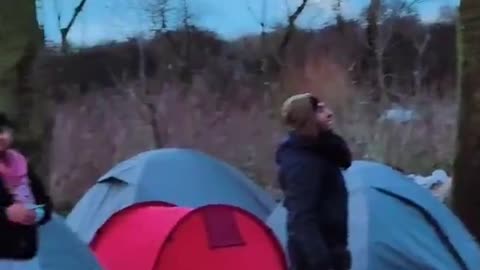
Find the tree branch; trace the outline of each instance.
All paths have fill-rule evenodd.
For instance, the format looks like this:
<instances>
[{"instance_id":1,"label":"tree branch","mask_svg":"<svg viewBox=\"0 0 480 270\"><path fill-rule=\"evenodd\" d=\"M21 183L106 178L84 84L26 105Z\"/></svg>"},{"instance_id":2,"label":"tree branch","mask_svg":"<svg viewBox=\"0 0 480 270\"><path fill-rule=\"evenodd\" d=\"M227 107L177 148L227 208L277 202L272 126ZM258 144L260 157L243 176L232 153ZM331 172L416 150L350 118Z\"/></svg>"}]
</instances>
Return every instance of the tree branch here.
<instances>
[{"instance_id":1,"label":"tree branch","mask_svg":"<svg viewBox=\"0 0 480 270\"><path fill-rule=\"evenodd\" d=\"M408 11L412 9L414 6L423 2L425 2L425 0L414 0L410 1L403 1L400 7L399 8L399 13L404 10Z\"/></svg>"},{"instance_id":2,"label":"tree branch","mask_svg":"<svg viewBox=\"0 0 480 270\"><path fill-rule=\"evenodd\" d=\"M86 0L81 0L81 1L78 6L74 9L74 13L72 17L66 27L60 29L61 36L62 40L62 49L66 49L67 41L67 37L70 30L77 18L80 13L83 9L84 6L86 2Z\"/></svg>"},{"instance_id":3,"label":"tree branch","mask_svg":"<svg viewBox=\"0 0 480 270\"><path fill-rule=\"evenodd\" d=\"M289 16L288 19L288 24L286 32L283 38L279 48L278 53L280 57L284 57L285 51L295 31L295 23L298 18L305 8L308 2L308 0L302 0L302 2L297 8L294 13Z\"/></svg>"}]
</instances>

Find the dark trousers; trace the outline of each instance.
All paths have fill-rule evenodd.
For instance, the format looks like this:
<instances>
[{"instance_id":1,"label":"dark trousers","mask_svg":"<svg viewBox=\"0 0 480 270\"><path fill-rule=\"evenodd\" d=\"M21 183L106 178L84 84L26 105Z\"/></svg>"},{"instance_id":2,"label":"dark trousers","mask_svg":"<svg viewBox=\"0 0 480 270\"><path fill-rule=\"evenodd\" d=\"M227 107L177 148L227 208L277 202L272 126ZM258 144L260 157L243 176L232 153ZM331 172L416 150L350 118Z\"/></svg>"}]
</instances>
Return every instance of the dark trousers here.
<instances>
[{"instance_id":1,"label":"dark trousers","mask_svg":"<svg viewBox=\"0 0 480 270\"><path fill-rule=\"evenodd\" d=\"M288 254L290 261L290 270L349 270L351 266L351 256L349 251L345 248L330 247L326 245L324 250L316 250L312 252L307 247L302 245L294 239L289 239L287 244Z\"/></svg>"},{"instance_id":2,"label":"dark trousers","mask_svg":"<svg viewBox=\"0 0 480 270\"><path fill-rule=\"evenodd\" d=\"M293 239L289 239L287 247L288 249L288 254L290 261L290 270L331 270L329 261L329 257L328 250L317 250L314 258L312 258L312 255L308 255L306 249L309 248L302 245Z\"/></svg>"}]
</instances>

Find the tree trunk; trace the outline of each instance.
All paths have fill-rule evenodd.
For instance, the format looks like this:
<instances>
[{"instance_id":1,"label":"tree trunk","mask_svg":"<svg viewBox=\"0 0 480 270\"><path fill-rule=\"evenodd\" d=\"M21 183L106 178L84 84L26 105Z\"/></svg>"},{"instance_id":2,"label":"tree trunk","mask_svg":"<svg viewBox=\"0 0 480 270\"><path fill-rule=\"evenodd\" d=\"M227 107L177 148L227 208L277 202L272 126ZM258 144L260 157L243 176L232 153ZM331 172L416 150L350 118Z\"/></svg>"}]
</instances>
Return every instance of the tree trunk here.
<instances>
[{"instance_id":1,"label":"tree trunk","mask_svg":"<svg viewBox=\"0 0 480 270\"><path fill-rule=\"evenodd\" d=\"M345 20L342 14L342 0L336 0L333 5L333 10L335 14L336 20L336 25L337 29L340 33L344 33L345 29Z\"/></svg>"},{"instance_id":2,"label":"tree trunk","mask_svg":"<svg viewBox=\"0 0 480 270\"><path fill-rule=\"evenodd\" d=\"M39 50L43 44L43 34L38 23L36 13L36 0L0 0L0 111L5 112L17 121L20 129L16 136L16 140L21 150L25 151L36 167L43 167L42 163L47 161L44 147L47 143L45 139L45 114L42 106L44 101L43 96L35 92L32 88L29 80L33 63Z\"/></svg>"},{"instance_id":3,"label":"tree trunk","mask_svg":"<svg viewBox=\"0 0 480 270\"><path fill-rule=\"evenodd\" d=\"M381 0L371 0L367 15L367 25L366 29L367 45L368 45L367 52L367 69L371 75L373 90L372 96L374 100L378 100L384 90L384 74L382 62L383 62L383 49L379 47L380 30L379 29L379 20L381 9Z\"/></svg>"},{"instance_id":4,"label":"tree trunk","mask_svg":"<svg viewBox=\"0 0 480 270\"><path fill-rule=\"evenodd\" d=\"M480 181L479 177L480 169L480 61L480 1L476 0L462 0L460 6L459 49L459 58L458 62L459 70L460 102L460 106L457 141L457 153L454 165L454 174L453 207L457 214L477 240L480 240Z\"/></svg>"},{"instance_id":5,"label":"tree trunk","mask_svg":"<svg viewBox=\"0 0 480 270\"><path fill-rule=\"evenodd\" d=\"M287 48L296 30L296 28L295 24L298 18L302 13L307 5L309 0L302 0L301 4L297 7L293 14L289 15L288 20L288 24L286 28L286 30L279 47L278 52L279 57L282 59L284 58L286 54Z\"/></svg>"},{"instance_id":6,"label":"tree trunk","mask_svg":"<svg viewBox=\"0 0 480 270\"><path fill-rule=\"evenodd\" d=\"M37 45L41 44L43 40L43 36L38 24L36 16L36 0L2 0L0 3L0 95L0 111L4 111L12 114L16 113L18 97L17 88L22 87L18 85L19 82L23 84L26 77L22 72L28 72L25 66L28 59L32 59L32 52L36 50Z\"/></svg>"}]
</instances>

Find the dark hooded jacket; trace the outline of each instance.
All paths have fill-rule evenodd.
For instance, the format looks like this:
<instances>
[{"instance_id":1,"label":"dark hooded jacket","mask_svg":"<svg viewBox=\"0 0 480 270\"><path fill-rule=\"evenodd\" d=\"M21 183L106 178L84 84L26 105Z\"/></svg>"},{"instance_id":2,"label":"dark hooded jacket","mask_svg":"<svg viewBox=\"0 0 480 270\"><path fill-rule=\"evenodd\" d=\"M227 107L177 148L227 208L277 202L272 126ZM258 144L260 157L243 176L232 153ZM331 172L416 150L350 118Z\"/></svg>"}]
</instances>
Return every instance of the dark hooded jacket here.
<instances>
[{"instance_id":1,"label":"dark hooded jacket","mask_svg":"<svg viewBox=\"0 0 480 270\"><path fill-rule=\"evenodd\" d=\"M30 187L37 203L38 204L44 204L45 213L42 219L36 224L28 226L25 225L15 224L9 221L6 214L6 208L14 203L12 196L4 185L2 179L0 179L0 259L28 260L36 256L38 243L37 228L40 225L44 224L50 220L52 206L50 198L45 191L40 179L33 172L30 167L28 176L30 181Z\"/></svg>"},{"instance_id":2,"label":"dark hooded jacket","mask_svg":"<svg viewBox=\"0 0 480 270\"><path fill-rule=\"evenodd\" d=\"M347 221L348 195L341 170L348 168L351 164L351 153L343 139L332 132L324 132L319 137L314 139L300 136L292 132L287 140L280 145L277 151L277 162L280 168L279 173L279 182L285 196L284 204L288 212L287 221L288 241L290 260L300 269L349 269L335 266L339 260L337 254L343 254L347 248Z\"/></svg>"}]
</instances>

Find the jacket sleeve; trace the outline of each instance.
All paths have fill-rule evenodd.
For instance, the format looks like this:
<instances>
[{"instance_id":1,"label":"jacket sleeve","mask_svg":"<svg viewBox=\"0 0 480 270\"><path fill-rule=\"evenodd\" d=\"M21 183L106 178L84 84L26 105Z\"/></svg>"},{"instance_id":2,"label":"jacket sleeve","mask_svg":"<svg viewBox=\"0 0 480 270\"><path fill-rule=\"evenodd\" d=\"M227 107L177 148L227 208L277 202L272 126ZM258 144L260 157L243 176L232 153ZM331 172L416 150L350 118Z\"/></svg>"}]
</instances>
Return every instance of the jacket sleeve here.
<instances>
[{"instance_id":1,"label":"jacket sleeve","mask_svg":"<svg viewBox=\"0 0 480 270\"><path fill-rule=\"evenodd\" d=\"M29 169L29 176L31 188L33 194L36 200L37 204L43 204L44 213L42 218L37 222L38 225L42 225L46 223L51 219L52 211L52 203L50 198L45 189L42 181L34 171L30 168Z\"/></svg>"},{"instance_id":2,"label":"jacket sleeve","mask_svg":"<svg viewBox=\"0 0 480 270\"><path fill-rule=\"evenodd\" d=\"M300 162L288 169L285 174L285 198L288 204L289 217L288 220L288 227L289 241L293 241L301 251L311 268L312 269L324 269L329 265L328 258L328 250L324 238L320 229L320 220L318 206L318 201L321 195L323 174L321 164L306 161Z\"/></svg>"}]
</instances>

